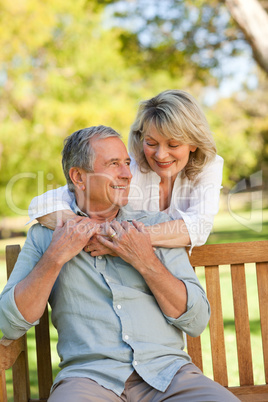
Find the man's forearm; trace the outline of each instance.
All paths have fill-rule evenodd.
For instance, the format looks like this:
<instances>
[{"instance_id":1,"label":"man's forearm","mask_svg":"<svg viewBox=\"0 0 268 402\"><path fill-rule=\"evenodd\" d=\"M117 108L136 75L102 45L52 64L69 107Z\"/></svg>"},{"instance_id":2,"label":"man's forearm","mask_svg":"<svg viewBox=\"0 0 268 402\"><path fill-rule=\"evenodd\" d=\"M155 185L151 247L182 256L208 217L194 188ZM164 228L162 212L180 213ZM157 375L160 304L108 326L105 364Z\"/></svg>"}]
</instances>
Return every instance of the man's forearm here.
<instances>
[{"instance_id":1,"label":"man's forearm","mask_svg":"<svg viewBox=\"0 0 268 402\"><path fill-rule=\"evenodd\" d=\"M44 311L52 288L62 267L56 260L48 251L42 257L33 270L29 275L16 285L14 295L16 304L18 309L26 321L33 323L41 317Z\"/></svg>"},{"instance_id":2,"label":"man's forearm","mask_svg":"<svg viewBox=\"0 0 268 402\"><path fill-rule=\"evenodd\" d=\"M88 241L95 233L98 229L98 225L91 223L89 218L75 216L75 219L70 221L64 225L60 224L53 233L52 240L49 246L39 261L29 275L16 285L15 290L15 300L17 307L27 322L33 323L41 317L53 286L63 265L79 253L84 247Z\"/></svg>"},{"instance_id":3,"label":"man's forearm","mask_svg":"<svg viewBox=\"0 0 268 402\"><path fill-rule=\"evenodd\" d=\"M187 311L187 293L185 285L183 282L173 276L166 268L156 256L153 258L147 259L145 263L136 268L143 277L153 294L164 314L173 318L178 318Z\"/></svg>"}]
</instances>

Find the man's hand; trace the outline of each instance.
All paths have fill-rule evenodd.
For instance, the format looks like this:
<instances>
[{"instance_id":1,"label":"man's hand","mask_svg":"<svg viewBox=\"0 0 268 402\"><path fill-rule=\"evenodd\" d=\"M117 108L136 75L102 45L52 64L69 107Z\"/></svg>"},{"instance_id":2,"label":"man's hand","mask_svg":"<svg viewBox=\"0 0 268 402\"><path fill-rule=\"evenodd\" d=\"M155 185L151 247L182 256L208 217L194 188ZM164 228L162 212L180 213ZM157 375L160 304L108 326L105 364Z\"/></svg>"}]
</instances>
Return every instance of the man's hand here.
<instances>
[{"instance_id":1,"label":"man's hand","mask_svg":"<svg viewBox=\"0 0 268 402\"><path fill-rule=\"evenodd\" d=\"M104 223L100 224L98 229L94 235L89 240L87 244L84 248L84 251L90 253L92 257L110 254L108 255L115 256L117 255L109 248L104 245L98 240L97 235L104 237L107 240L111 242L112 240L107 233L108 233L110 227L109 223Z\"/></svg>"},{"instance_id":2,"label":"man's hand","mask_svg":"<svg viewBox=\"0 0 268 402\"><path fill-rule=\"evenodd\" d=\"M85 246L88 242L91 237L98 231L99 225L92 223L90 219L85 217L77 216L75 218L68 221L64 224L60 221L57 222L57 226L53 234L51 243L47 251L51 255L55 255L55 258L57 258L57 262L63 265L65 263L71 259L79 253Z\"/></svg>"},{"instance_id":3,"label":"man's hand","mask_svg":"<svg viewBox=\"0 0 268 402\"><path fill-rule=\"evenodd\" d=\"M101 244L130 264L139 271L141 271L148 261L152 261L157 258L154 253L154 250L151 244L150 237L143 223L134 221L131 223L125 221L121 223L114 221L105 227L106 234L109 238L98 235L95 236Z\"/></svg>"}]
</instances>

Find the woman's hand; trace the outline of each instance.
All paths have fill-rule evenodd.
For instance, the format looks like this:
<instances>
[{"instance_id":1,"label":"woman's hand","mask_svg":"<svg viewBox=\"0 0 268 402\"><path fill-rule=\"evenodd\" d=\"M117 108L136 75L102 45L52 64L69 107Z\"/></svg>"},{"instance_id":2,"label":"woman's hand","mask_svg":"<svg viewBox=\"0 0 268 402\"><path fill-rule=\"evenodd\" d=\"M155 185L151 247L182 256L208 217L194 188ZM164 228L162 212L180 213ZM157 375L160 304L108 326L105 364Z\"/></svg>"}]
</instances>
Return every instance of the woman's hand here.
<instances>
[{"instance_id":1,"label":"woman's hand","mask_svg":"<svg viewBox=\"0 0 268 402\"><path fill-rule=\"evenodd\" d=\"M89 241L85 247L84 246L84 251L89 252L92 257L106 255L108 254L112 256L117 256L117 254L113 252L112 251L111 249L105 246L97 239L96 235L94 235ZM109 241L107 237L106 236L107 241Z\"/></svg>"},{"instance_id":2,"label":"woman's hand","mask_svg":"<svg viewBox=\"0 0 268 402\"><path fill-rule=\"evenodd\" d=\"M148 260L151 261L156 257L150 240L150 236L147 232L147 230L143 223L134 221L131 223L125 221L121 223L114 221L105 226L106 236L101 236L97 234L95 236L101 244L130 264L139 271L143 270L143 267L147 265Z\"/></svg>"}]
</instances>

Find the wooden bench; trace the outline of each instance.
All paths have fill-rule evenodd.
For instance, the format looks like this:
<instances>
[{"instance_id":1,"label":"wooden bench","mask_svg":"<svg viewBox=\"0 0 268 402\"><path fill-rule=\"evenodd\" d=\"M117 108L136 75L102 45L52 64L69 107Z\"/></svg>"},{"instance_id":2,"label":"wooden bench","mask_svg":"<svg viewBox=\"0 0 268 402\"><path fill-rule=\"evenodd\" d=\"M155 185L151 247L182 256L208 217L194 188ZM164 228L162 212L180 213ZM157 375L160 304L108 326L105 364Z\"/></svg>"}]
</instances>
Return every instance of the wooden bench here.
<instances>
[{"instance_id":1,"label":"wooden bench","mask_svg":"<svg viewBox=\"0 0 268 402\"><path fill-rule=\"evenodd\" d=\"M207 292L211 307L212 314L209 326L211 347L210 358L212 362L214 379L232 392L242 401L268 401L268 240L252 242L202 246L194 249L190 261L194 267L204 266ZM14 402L24 402L32 401L30 394L28 361L26 335L19 339L12 341L3 338L0 342L0 402L7 402L5 371L12 366L13 376ZM230 264L236 335L236 347L238 359L239 382L236 386L228 387L228 366L225 347L226 338L222 311L223 300L221 300L220 276L221 270L226 269L225 264ZM263 376L265 382L261 385L255 385L252 358L246 284L245 273L248 267L244 263L256 263L256 278L258 290L260 320L261 326L261 336L258 340L259 358L263 358L264 371ZM36 339L39 397L36 401L47 401L52 381L52 374L49 329L48 311L47 308L36 330ZM187 336L188 351L196 365L203 371L202 349L207 345L202 345L200 338L192 338ZM8 278L15 263L20 250L20 246L8 246L6 250L7 272Z\"/></svg>"}]
</instances>

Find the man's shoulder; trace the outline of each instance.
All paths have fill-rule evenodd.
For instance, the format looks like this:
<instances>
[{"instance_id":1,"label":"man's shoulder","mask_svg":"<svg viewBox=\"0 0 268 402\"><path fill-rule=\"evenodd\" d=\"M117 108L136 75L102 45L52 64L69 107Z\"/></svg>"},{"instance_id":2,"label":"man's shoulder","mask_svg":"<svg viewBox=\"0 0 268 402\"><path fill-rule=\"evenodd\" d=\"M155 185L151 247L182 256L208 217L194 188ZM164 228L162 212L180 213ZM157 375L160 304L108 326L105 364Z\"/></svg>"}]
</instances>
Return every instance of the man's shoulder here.
<instances>
[{"instance_id":1,"label":"man's shoulder","mask_svg":"<svg viewBox=\"0 0 268 402\"><path fill-rule=\"evenodd\" d=\"M43 226L39 223L34 223L30 228L27 234L27 238L26 242L31 242L42 247L46 248L51 241L53 233L53 231L44 226Z\"/></svg>"}]
</instances>

